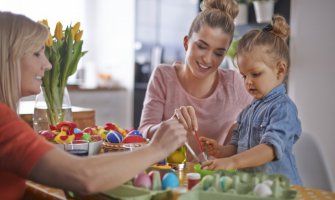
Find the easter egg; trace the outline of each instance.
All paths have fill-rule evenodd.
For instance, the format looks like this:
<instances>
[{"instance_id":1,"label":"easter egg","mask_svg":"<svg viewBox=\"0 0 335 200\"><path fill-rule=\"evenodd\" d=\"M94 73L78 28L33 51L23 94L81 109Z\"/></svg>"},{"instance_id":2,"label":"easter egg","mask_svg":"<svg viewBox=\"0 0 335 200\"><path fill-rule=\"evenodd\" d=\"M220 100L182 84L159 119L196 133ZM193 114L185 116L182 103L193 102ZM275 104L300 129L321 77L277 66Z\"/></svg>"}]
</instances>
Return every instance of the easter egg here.
<instances>
[{"instance_id":1,"label":"easter egg","mask_svg":"<svg viewBox=\"0 0 335 200\"><path fill-rule=\"evenodd\" d=\"M162 189L164 190L168 188L177 188L179 185L179 180L177 176L174 172L168 172L164 174L162 181Z\"/></svg>"},{"instance_id":2,"label":"easter egg","mask_svg":"<svg viewBox=\"0 0 335 200\"><path fill-rule=\"evenodd\" d=\"M106 138L108 142L115 143L121 143L123 139L122 135L119 133L115 131L111 131L107 133Z\"/></svg>"},{"instance_id":3,"label":"easter egg","mask_svg":"<svg viewBox=\"0 0 335 200\"><path fill-rule=\"evenodd\" d=\"M137 135L129 135L125 137L122 142L125 143L139 143L146 142L146 140L144 138Z\"/></svg>"},{"instance_id":4,"label":"easter egg","mask_svg":"<svg viewBox=\"0 0 335 200\"><path fill-rule=\"evenodd\" d=\"M48 140L53 140L53 139L56 135L56 133L55 133L50 130L45 130L43 131L39 134Z\"/></svg>"},{"instance_id":5,"label":"easter egg","mask_svg":"<svg viewBox=\"0 0 335 200\"><path fill-rule=\"evenodd\" d=\"M219 183L221 191L225 192L231 187L233 183L233 179L231 177L227 176L224 176L220 177Z\"/></svg>"},{"instance_id":6,"label":"easter egg","mask_svg":"<svg viewBox=\"0 0 335 200\"><path fill-rule=\"evenodd\" d=\"M84 140L89 141L87 142L91 141L91 135L88 133L83 133L82 138Z\"/></svg>"},{"instance_id":7,"label":"easter egg","mask_svg":"<svg viewBox=\"0 0 335 200\"><path fill-rule=\"evenodd\" d=\"M132 130L132 131L127 134L130 135L137 135L141 137L143 137L142 133L141 133L137 130Z\"/></svg>"},{"instance_id":8,"label":"easter egg","mask_svg":"<svg viewBox=\"0 0 335 200\"><path fill-rule=\"evenodd\" d=\"M269 185L268 185L264 183L259 183L261 184L257 184L254 189L255 196L256 195L260 197L268 197L272 195L272 191Z\"/></svg>"},{"instance_id":9,"label":"easter egg","mask_svg":"<svg viewBox=\"0 0 335 200\"><path fill-rule=\"evenodd\" d=\"M152 184L150 178L148 174L144 173L141 173L139 174L134 178L133 185L137 187L141 187L143 188L150 189Z\"/></svg>"},{"instance_id":10,"label":"easter egg","mask_svg":"<svg viewBox=\"0 0 335 200\"><path fill-rule=\"evenodd\" d=\"M214 179L213 175L206 175L206 177L205 175L201 181L202 186L203 190L206 190L204 191L208 190L212 185L213 187Z\"/></svg>"},{"instance_id":11,"label":"easter egg","mask_svg":"<svg viewBox=\"0 0 335 200\"><path fill-rule=\"evenodd\" d=\"M169 156L167 159L167 162L170 163L181 163L186 159L185 155L186 154L180 151L176 151L174 152L170 155Z\"/></svg>"},{"instance_id":12,"label":"easter egg","mask_svg":"<svg viewBox=\"0 0 335 200\"><path fill-rule=\"evenodd\" d=\"M73 133L74 131L74 134L82 133L81 129L77 128L74 128Z\"/></svg>"},{"instance_id":13,"label":"easter egg","mask_svg":"<svg viewBox=\"0 0 335 200\"><path fill-rule=\"evenodd\" d=\"M156 170L153 170L148 173L148 174L152 183L152 185L150 189L155 190L161 190L162 187L161 176L160 172Z\"/></svg>"}]
</instances>

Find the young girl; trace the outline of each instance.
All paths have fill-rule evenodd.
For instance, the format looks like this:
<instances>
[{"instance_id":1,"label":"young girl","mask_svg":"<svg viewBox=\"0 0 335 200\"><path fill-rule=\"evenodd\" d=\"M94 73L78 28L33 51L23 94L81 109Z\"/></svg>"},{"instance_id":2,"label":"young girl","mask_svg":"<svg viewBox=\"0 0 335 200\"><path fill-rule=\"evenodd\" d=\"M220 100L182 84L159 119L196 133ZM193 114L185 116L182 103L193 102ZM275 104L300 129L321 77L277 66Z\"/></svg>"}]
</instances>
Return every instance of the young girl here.
<instances>
[{"instance_id":1,"label":"young girl","mask_svg":"<svg viewBox=\"0 0 335 200\"><path fill-rule=\"evenodd\" d=\"M272 18L272 25L267 26L261 30L253 30L244 35L241 39L238 46L237 63L239 70L244 79L245 86L247 90L254 98L253 102L240 113L237 119L237 124L233 131L233 135L229 145L223 146L219 146L216 141L211 139L202 137L201 140L208 146L210 155L222 158L205 162L202 167L206 167L209 169L241 169L252 172L261 171L271 174L279 173L287 176L293 184L302 184L296 166L292 148L301 134L301 125L297 115L297 109L295 105L286 93L285 87L283 83L287 74L289 63L289 50L286 41L289 33L289 29L288 25L283 17L277 15Z\"/></svg>"}]
</instances>

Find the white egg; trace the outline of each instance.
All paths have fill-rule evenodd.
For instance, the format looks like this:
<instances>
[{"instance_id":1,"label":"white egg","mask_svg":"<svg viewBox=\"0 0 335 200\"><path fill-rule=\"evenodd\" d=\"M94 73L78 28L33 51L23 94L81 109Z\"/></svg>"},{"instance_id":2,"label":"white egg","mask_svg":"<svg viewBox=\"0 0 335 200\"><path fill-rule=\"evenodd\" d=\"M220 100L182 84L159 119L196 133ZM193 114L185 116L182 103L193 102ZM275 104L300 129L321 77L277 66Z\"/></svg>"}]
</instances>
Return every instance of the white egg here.
<instances>
[{"instance_id":1,"label":"white egg","mask_svg":"<svg viewBox=\"0 0 335 200\"><path fill-rule=\"evenodd\" d=\"M254 189L254 194L260 197L268 197L272 195L272 191L270 187L266 184L262 183L258 184L257 184Z\"/></svg>"}]
</instances>

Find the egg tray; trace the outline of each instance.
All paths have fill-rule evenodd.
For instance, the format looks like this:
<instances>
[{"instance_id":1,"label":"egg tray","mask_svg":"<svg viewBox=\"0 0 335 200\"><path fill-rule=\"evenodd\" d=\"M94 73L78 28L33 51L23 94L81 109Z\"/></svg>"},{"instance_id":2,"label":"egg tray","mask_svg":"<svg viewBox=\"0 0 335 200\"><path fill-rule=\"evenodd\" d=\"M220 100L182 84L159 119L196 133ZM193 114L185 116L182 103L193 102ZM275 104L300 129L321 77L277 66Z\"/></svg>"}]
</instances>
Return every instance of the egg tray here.
<instances>
[{"instance_id":1,"label":"egg tray","mask_svg":"<svg viewBox=\"0 0 335 200\"><path fill-rule=\"evenodd\" d=\"M135 143L112 143L105 141L104 140L102 147L105 153L106 152L124 151L130 151L134 149L135 148L141 147L146 145L149 142Z\"/></svg>"},{"instance_id":2,"label":"egg tray","mask_svg":"<svg viewBox=\"0 0 335 200\"><path fill-rule=\"evenodd\" d=\"M208 184L210 185L205 186L204 179L190 191L180 196L180 200L192 199L197 200L205 200L209 199L214 200L224 199L237 200L256 200L260 199L265 200L276 200L280 199L293 200L297 198L297 191L290 188L290 184L288 179L285 176L277 174L269 175L265 173L252 173L237 171L234 172L230 171L219 170L221 171L216 171L216 173L212 175L208 175L214 177L214 182L216 182L215 179L225 176L232 178L233 182L230 188L224 191L217 186ZM269 180L273 181L273 185L271 187L272 195L265 197L260 197L255 195L253 191L256 184L264 181Z\"/></svg>"},{"instance_id":3,"label":"egg tray","mask_svg":"<svg viewBox=\"0 0 335 200\"><path fill-rule=\"evenodd\" d=\"M103 194L103 195L108 197L109 198L121 200L159 200L172 199L173 195L172 191L170 190L150 190L143 188L135 187L131 185L125 184L110 190L101 193Z\"/></svg>"}]
</instances>

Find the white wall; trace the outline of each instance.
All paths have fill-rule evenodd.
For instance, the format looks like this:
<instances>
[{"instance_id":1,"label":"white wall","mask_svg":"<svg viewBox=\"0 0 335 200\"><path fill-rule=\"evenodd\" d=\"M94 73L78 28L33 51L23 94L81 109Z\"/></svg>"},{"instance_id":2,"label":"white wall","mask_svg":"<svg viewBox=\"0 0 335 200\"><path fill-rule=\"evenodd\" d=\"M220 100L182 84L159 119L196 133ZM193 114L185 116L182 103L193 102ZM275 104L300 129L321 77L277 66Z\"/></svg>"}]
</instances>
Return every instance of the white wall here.
<instances>
[{"instance_id":1,"label":"white wall","mask_svg":"<svg viewBox=\"0 0 335 200\"><path fill-rule=\"evenodd\" d=\"M335 17L335 0L291 0L291 31L290 46L292 63L289 78L289 94L297 104L302 125L303 131L311 133L314 137L321 150L322 156L326 164L328 174L332 184L332 191L335 191L335 96L335 37L335 27L334 23ZM319 170L315 167L315 174Z\"/></svg>"},{"instance_id":2,"label":"white wall","mask_svg":"<svg viewBox=\"0 0 335 200\"><path fill-rule=\"evenodd\" d=\"M78 66L78 69L85 65L85 63L92 63L96 68L96 72L112 73L112 78L126 88L127 92L120 100L123 106L117 108L124 112L123 118L118 120L127 128L132 127L133 113L134 67L135 9L135 0L100 0L96 1L88 0L60 0L56 1L48 0L0 0L0 10L23 14L34 20L48 19L52 32L57 21L61 21L64 26L80 21L82 25L80 28L84 30L83 39L84 41L83 50L88 50L88 52L81 60ZM87 96L86 100L93 99L92 104L95 103L94 98L101 98L97 96ZM105 98L106 105L111 105L109 99ZM111 111L110 115L118 114ZM96 76L94 73L90 76Z\"/></svg>"}]
</instances>

